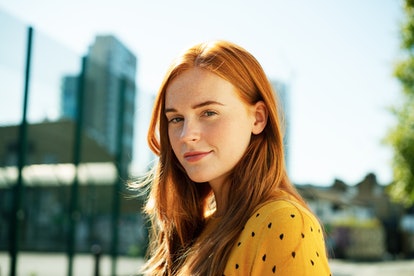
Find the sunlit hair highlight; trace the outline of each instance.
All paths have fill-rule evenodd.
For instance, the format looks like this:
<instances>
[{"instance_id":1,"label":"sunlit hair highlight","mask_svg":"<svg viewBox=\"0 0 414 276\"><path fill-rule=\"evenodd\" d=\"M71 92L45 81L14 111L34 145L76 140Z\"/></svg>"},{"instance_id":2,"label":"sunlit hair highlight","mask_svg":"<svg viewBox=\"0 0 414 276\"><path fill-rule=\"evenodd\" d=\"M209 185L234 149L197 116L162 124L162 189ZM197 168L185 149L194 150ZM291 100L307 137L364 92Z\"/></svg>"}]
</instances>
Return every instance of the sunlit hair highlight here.
<instances>
[{"instance_id":1,"label":"sunlit hair highlight","mask_svg":"<svg viewBox=\"0 0 414 276\"><path fill-rule=\"evenodd\" d=\"M147 138L151 150L160 157L154 171L154 176L151 180L151 187L145 211L150 217L152 224L151 242L148 261L145 267L146 274L154 275L222 275L232 247L242 228L252 213L261 205L268 201L280 198L283 191L300 204L307 206L289 180L286 171L284 158L282 121L281 112L275 93L260 64L249 52L237 45L226 41L215 41L196 45L187 50L173 62L160 87L155 102ZM228 208L220 224L220 231L215 231L194 243L206 223L206 213L214 211L212 203L213 195L209 183L194 183L187 175L174 154L168 138L168 123L165 114L165 96L168 86L174 79L185 71L197 67L213 73L233 84L241 99L248 105L252 105L260 101L264 102L268 112L267 124L263 132L257 135L252 135L251 141L244 155L229 177L230 192L227 199Z\"/></svg>"}]
</instances>

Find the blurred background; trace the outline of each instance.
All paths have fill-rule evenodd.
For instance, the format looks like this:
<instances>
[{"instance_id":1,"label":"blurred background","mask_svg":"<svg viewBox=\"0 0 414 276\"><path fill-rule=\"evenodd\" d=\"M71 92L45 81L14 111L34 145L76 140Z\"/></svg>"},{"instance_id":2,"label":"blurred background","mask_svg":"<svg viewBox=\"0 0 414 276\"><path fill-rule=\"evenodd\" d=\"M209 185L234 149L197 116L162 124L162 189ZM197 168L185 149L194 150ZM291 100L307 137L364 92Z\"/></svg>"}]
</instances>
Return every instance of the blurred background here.
<instances>
[{"instance_id":1,"label":"blurred background","mask_svg":"<svg viewBox=\"0 0 414 276\"><path fill-rule=\"evenodd\" d=\"M287 165L291 179L326 227L327 243L335 275L355 275L337 264L369 262L372 267L376 262L408 260L411 264L414 257L414 103L414 71L413 52L414 30L412 1L383 0L334 2L326 0L300 1L212 1L206 2L185 0L169 1L73 1L66 3L55 1L0 0L0 275L132 275L138 268L146 251L148 231L145 218L141 215L142 199L126 188L125 182L146 172L154 159L146 144L146 130L155 94L169 64L182 50L195 43L215 39L225 39L238 43L258 58L281 99L286 118L285 144Z\"/></svg>"}]
</instances>

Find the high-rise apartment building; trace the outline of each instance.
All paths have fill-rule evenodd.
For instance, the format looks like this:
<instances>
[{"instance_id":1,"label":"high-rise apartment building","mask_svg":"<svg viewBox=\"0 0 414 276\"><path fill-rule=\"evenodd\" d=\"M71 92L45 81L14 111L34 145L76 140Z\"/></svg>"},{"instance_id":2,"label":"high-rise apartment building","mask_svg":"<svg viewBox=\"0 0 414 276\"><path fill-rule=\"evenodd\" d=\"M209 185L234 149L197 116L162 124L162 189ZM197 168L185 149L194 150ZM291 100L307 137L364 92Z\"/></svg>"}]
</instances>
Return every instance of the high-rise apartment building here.
<instances>
[{"instance_id":1,"label":"high-rise apartment building","mask_svg":"<svg viewBox=\"0 0 414 276\"><path fill-rule=\"evenodd\" d=\"M123 164L130 164L133 151L133 135L135 111L135 105L136 87L135 83L136 75L137 59L133 53L115 37L111 35L96 36L94 43L89 48L86 58L86 66L84 78L84 87L83 124L85 133L92 138L108 150L109 153L115 156L117 152L118 139L122 139ZM76 105L72 104L76 101L76 87L79 81L76 77L67 76L63 79L62 98L62 116L68 118L75 119L76 109Z\"/></svg>"},{"instance_id":2,"label":"high-rise apartment building","mask_svg":"<svg viewBox=\"0 0 414 276\"><path fill-rule=\"evenodd\" d=\"M79 77L77 76L67 75L62 78L62 88L60 104L61 116L64 119L68 119L75 120L77 113L77 92L79 88Z\"/></svg>"}]
</instances>

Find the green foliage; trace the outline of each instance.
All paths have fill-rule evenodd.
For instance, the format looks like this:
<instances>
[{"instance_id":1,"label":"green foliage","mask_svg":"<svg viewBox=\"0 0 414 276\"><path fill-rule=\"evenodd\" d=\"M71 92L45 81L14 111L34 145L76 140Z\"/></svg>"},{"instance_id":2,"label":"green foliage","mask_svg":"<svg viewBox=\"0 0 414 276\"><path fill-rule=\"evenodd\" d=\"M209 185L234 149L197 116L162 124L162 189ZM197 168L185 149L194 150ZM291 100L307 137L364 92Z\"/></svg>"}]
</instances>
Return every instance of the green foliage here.
<instances>
[{"instance_id":1,"label":"green foliage","mask_svg":"<svg viewBox=\"0 0 414 276\"><path fill-rule=\"evenodd\" d=\"M414 204L414 102L412 96L410 101L405 101L403 105L400 109L395 111L395 114L398 120L398 124L389 132L387 139L388 144L392 146L394 155L393 158L393 182L388 189L392 198L406 205L410 205Z\"/></svg>"},{"instance_id":2,"label":"green foliage","mask_svg":"<svg viewBox=\"0 0 414 276\"><path fill-rule=\"evenodd\" d=\"M399 61L395 67L394 73L396 77L401 83L403 91L402 97L403 103L398 107L394 107L393 112L397 119L397 123L395 127L390 130L386 138L386 142L393 148L393 183L388 187L388 191L393 199L408 206L414 205L414 0L404 0L405 21L402 26L401 31L401 43L404 53L404 60Z\"/></svg>"},{"instance_id":3,"label":"green foliage","mask_svg":"<svg viewBox=\"0 0 414 276\"><path fill-rule=\"evenodd\" d=\"M414 94L414 56L409 56L404 60L400 61L396 66L395 69L394 74L399 80L402 85L404 91L406 95Z\"/></svg>"},{"instance_id":4,"label":"green foliage","mask_svg":"<svg viewBox=\"0 0 414 276\"><path fill-rule=\"evenodd\" d=\"M402 47L408 50L414 51L414 0L406 0L405 3L404 9L406 16L406 20L402 27L401 31L402 39Z\"/></svg>"}]
</instances>

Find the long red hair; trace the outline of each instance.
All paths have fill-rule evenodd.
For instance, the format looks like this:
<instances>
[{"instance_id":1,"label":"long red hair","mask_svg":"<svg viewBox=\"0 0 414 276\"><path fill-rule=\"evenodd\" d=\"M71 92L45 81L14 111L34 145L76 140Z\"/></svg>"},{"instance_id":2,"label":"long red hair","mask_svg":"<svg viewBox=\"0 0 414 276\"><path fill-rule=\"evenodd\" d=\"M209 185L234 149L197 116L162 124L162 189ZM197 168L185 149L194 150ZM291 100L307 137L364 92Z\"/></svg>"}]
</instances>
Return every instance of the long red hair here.
<instances>
[{"instance_id":1,"label":"long red hair","mask_svg":"<svg viewBox=\"0 0 414 276\"><path fill-rule=\"evenodd\" d=\"M191 275L222 275L225 266L232 247L243 226L250 216L261 204L278 197L279 191L283 190L295 198L300 204L307 206L289 180L285 168L281 112L273 89L258 61L248 52L239 46L226 41L216 41L196 45L187 50L172 64L163 81L157 95L154 106L148 134L148 142L151 149L159 158L152 177L149 195L145 210L152 222L151 242L149 252L149 258L143 271L151 275L178 275L184 264ZM252 135L251 142L242 158L231 173L227 203L228 209L220 224L220 231L214 231L195 243L205 224L207 212L211 212L213 195L209 183L195 183L191 181L175 156L169 141L167 120L164 114L166 90L171 81L183 72L194 67L199 67L209 71L232 83L245 103L251 105L263 100L268 110L268 120L264 131L258 135Z\"/></svg>"}]
</instances>

